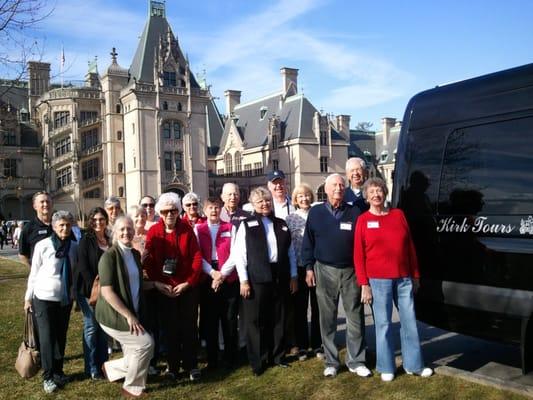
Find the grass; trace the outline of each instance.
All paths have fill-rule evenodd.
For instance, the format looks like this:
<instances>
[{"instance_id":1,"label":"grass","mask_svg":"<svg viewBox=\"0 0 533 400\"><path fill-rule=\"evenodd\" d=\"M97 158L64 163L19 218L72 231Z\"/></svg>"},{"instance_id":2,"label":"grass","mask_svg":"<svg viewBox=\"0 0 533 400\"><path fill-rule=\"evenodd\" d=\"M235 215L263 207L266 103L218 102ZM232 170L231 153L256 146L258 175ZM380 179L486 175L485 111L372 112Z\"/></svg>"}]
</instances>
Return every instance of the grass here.
<instances>
[{"instance_id":1,"label":"grass","mask_svg":"<svg viewBox=\"0 0 533 400\"><path fill-rule=\"evenodd\" d=\"M367 399L507 399L521 399L526 398L515 394L450 377L436 375L429 380L401 374L391 383L383 384L377 374L368 379L357 378L343 368L335 379L326 379L322 377L323 364L318 360L313 360L292 363L289 369L270 368L259 378L253 377L249 367L245 365L230 373L219 372L203 376L201 383L192 384L185 377L173 383L158 377L149 381L148 390L152 399L166 399L173 398L206 400L211 399L276 399L343 400L355 397ZM21 264L0 258L0 399L107 399L120 398L120 385L102 381L94 383L84 377L81 337L82 326L81 313L72 311L66 354L65 371L74 380L63 389L52 395L44 395L40 375L28 380L21 379L13 368L23 329L23 298L28 270Z\"/></svg>"}]
</instances>

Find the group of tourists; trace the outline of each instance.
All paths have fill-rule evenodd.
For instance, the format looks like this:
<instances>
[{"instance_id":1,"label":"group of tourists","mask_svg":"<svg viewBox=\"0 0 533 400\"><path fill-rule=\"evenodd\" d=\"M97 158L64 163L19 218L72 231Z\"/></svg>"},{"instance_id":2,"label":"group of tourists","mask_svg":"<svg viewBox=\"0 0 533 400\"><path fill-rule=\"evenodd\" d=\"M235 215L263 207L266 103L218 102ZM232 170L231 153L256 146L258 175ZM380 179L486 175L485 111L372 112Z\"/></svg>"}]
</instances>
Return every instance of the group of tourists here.
<instances>
[{"instance_id":1,"label":"group of tourists","mask_svg":"<svg viewBox=\"0 0 533 400\"><path fill-rule=\"evenodd\" d=\"M176 379L182 371L193 381L201 379L197 351L205 344L207 371L219 368L236 368L243 347L253 373L258 377L269 367L288 368L288 360L318 357L324 360L324 377L335 377L341 364L335 337L340 296L346 316L346 365L349 371L360 377L370 377L372 373L366 364L364 305L372 307L376 331L377 370L384 382L393 380L397 371L392 326L392 307L397 306L400 315L403 368L406 373L429 377L434 371L424 366L416 324L413 301L419 278L417 259L407 223L401 210L386 208L387 187L380 178L367 178L368 174L364 160L351 157L345 166L349 187L341 174L330 174L325 181L326 202L315 202L313 189L305 183L297 185L289 196L283 171L275 170L268 174L266 185L251 190L247 204L240 208L240 193L237 184L226 183L219 198L209 197L202 202L194 192L181 197L172 192L162 193L157 200L148 195L124 212L118 198L112 196L89 212L87 228L81 233L70 213L65 211L52 212L52 199L47 192L38 192L32 197L36 218L24 226L20 239L20 257L30 268L24 308L32 312L38 329L45 392L51 393L68 382L63 363L70 313L75 299L83 315L83 346L86 375L92 379L124 380L121 393L128 398L143 397L148 375L163 373L168 379ZM108 357L114 347L122 350L122 358Z\"/></svg>"}]
</instances>

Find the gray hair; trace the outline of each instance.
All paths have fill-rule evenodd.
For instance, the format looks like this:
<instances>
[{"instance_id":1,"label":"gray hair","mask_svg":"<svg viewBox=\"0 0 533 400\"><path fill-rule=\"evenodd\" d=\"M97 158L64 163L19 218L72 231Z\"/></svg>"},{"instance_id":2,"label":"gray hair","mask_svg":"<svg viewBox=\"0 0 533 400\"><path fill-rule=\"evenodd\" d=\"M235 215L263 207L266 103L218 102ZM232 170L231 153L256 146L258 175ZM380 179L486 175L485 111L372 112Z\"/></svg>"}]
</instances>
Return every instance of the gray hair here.
<instances>
[{"instance_id":1,"label":"gray hair","mask_svg":"<svg viewBox=\"0 0 533 400\"><path fill-rule=\"evenodd\" d=\"M116 240L115 235L117 234L118 230L117 230L119 225L125 222L126 222L130 223L133 228L134 224L133 221L129 216L125 215L118 216L112 228L112 239L113 243L116 243Z\"/></svg>"},{"instance_id":2,"label":"gray hair","mask_svg":"<svg viewBox=\"0 0 533 400\"><path fill-rule=\"evenodd\" d=\"M117 206L120 208L121 208L121 204L119 199L115 196L111 196L107 198L104 203L104 208L108 208L113 206Z\"/></svg>"},{"instance_id":3,"label":"gray hair","mask_svg":"<svg viewBox=\"0 0 533 400\"><path fill-rule=\"evenodd\" d=\"M182 211L181 200L179 195L173 192L167 192L162 194L161 194L155 206L155 211L159 214L162 207L166 205L170 205L177 209L180 215Z\"/></svg>"},{"instance_id":4,"label":"gray hair","mask_svg":"<svg viewBox=\"0 0 533 400\"><path fill-rule=\"evenodd\" d=\"M197 194L193 192L188 192L190 193L185 194L182 200L183 203L192 202L198 202L199 204L199 198Z\"/></svg>"},{"instance_id":5,"label":"gray hair","mask_svg":"<svg viewBox=\"0 0 533 400\"><path fill-rule=\"evenodd\" d=\"M380 187L383 191L385 199L386 198L388 194L388 189L386 184L384 180L380 178L376 177L372 177L374 178L369 178L363 185L361 191L364 199L366 200L367 198L367 191L369 187L373 186L376 187Z\"/></svg>"},{"instance_id":6,"label":"gray hair","mask_svg":"<svg viewBox=\"0 0 533 400\"><path fill-rule=\"evenodd\" d=\"M254 188L250 193L249 198L249 202L253 204L256 200L261 199L267 199L271 200L272 196L271 192L267 188L263 186L261 186Z\"/></svg>"},{"instance_id":7,"label":"gray hair","mask_svg":"<svg viewBox=\"0 0 533 400\"><path fill-rule=\"evenodd\" d=\"M61 220L65 220L72 224L74 223L74 219L73 215L69 212L64 210L57 210L52 216L52 226L55 226L56 223Z\"/></svg>"},{"instance_id":8,"label":"gray hair","mask_svg":"<svg viewBox=\"0 0 533 400\"><path fill-rule=\"evenodd\" d=\"M138 215L144 213L146 216L147 214L147 213L144 207L137 205L133 205L128 208L128 216L130 216L132 218Z\"/></svg>"},{"instance_id":9,"label":"gray hair","mask_svg":"<svg viewBox=\"0 0 533 400\"><path fill-rule=\"evenodd\" d=\"M351 157L346 161L345 170L348 170L349 166L354 163L359 163L362 169L365 170L367 169L366 162L362 158L356 157Z\"/></svg>"},{"instance_id":10,"label":"gray hair","mask_svg":"<svg viewBox=\"0 0 533 400\"><path fill-rule=\"evenodd\" d=\"M332 173L334 174L330 174L325 180L324 186L327 186L331 180L335 177L340 177L342 180L344 185L346 185L345 177L338 173Z\"/></svg>"},{"instance_id":11,"label":"gray hair","mask_svg":"<svg viewBox=\"0 0 533 400\"><path fill-rule=\"evenodd\" d=\"M234 188L239 192L239 188L238 185L232 182L227 182L223 185L221 193L224 193L229 187L233 187Z\"/></svg>"}]
</instances>

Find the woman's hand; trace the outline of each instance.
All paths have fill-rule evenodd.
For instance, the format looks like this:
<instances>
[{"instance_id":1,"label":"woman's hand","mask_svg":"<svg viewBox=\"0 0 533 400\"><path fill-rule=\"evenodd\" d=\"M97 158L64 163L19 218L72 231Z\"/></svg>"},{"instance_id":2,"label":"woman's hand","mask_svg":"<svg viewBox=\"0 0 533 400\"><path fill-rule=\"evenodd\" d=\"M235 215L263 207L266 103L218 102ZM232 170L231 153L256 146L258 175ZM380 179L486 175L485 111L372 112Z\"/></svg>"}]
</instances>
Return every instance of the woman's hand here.
<instances>
[{"instance_id":1,"label":"woman's hand","mask_svg":"<svg viewBox=\"0 0 533 400\"><path fill-rule=\"evenodd\" d=\"M132 314L131 314L126 317L130 330L130 333L138 336L140 334L144 334L145 331L143 327L140 323L138 319Z\"/></svg>"},{"instance_id":2,"label":"woman's hand","mask_svg":"<svg viewBox=\"0 0 533 400\"><path fill-rule=\"evenodd\" d=\"M179 296L181 294L186 291L189 287L190 286L188 282L184 282L175 286L172 290L173 293L175 297Z\"/></svg>"},{"instance_id":3,"label":"woman's hand","mask_svg":"<svg viewBox=\"0 0 533 400\"><path fill-rule=\"evenodd\" d=\"M251 288L248 282L249 281L243 281L240 285L240 293L242 297L246 299L250 297L251 293Z\"/></svg>"},{"instance_id":4,"label":"woman's hand","mask_svg":"<svg viewBox=\"0 0 533 400\"><path fill-rule=\"evenodd\" d=\"M313 270L307 270L306 273L306 282L309 287L315 287L316 285L316 280L315 275Z\"/></svg>"},{"instance_id":5,"label":"woman's hand","mask_svg":"<svg viewBox=\"0 0 533 400\"><path fill-rule=\"evenodd\" d=\"M24 305L24 311L27 312L33 312L32 307L31 301L27 300L25 300Z\"/></svg>"},{"instance_id":6,"label":"woman's hand","mask_svg":"<svg viewBox=\"0 0 533 400\"><path fill-rule=\"evenodd\" d=\"M298 290L298 278L294 277L290 279L290 292L291 294L295 294Z\"/></svg>"},{"instance_id":7,"label":"woman's hand","mask_svg":"<svg viewBox=\"0 0 533 400\"><path fill-rule=\"evenodd\" d=\"M364 304L372 305L372 291L370 286L368 285L362 285L361 290L361 302Z\"/></svg>"},{"instance_id":8,"label":"woman's hand","mask_svg":"<svg viewBox=\"0 0 533 400\"><path fill-rule=\"evenodd\" d=\"M169 297L175 297L174 293L173 292L172 286L167 284L161 283L163 282L156 281L153 286L163 294Z\"/></svg>"}]
</instances>

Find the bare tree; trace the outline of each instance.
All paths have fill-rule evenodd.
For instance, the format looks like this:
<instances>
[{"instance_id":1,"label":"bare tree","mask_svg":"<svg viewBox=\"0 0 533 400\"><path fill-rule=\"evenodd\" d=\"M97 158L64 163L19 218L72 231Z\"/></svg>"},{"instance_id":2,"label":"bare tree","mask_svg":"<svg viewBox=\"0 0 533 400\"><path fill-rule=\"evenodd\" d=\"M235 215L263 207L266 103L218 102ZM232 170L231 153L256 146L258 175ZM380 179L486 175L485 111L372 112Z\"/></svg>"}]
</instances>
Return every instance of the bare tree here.
<instances>
[{"instance_id":1,"label":"bare tree","mask_svg":"<svg viewBox=\"0 0 533 400\"><path fill-rule=\"evenodd\" d=\"M27 61L30 59L41 59L39 40L34 29L38 23L51 14L53 7L53 2L45 0L0 0L0 74L9 79L15 84L25 77Z\"/></svg>"},{"instance_id":2,"label":"bare tree","mask_svg":"<svg viewBox=\"0 0 533 400\"><path fill-rule=\"evenodd\" d=\"M373 125L373 123L369 122L359 122L356 126L356 130L367 131L371 130L370 129Z\"/></svg>"}]
</instances>

